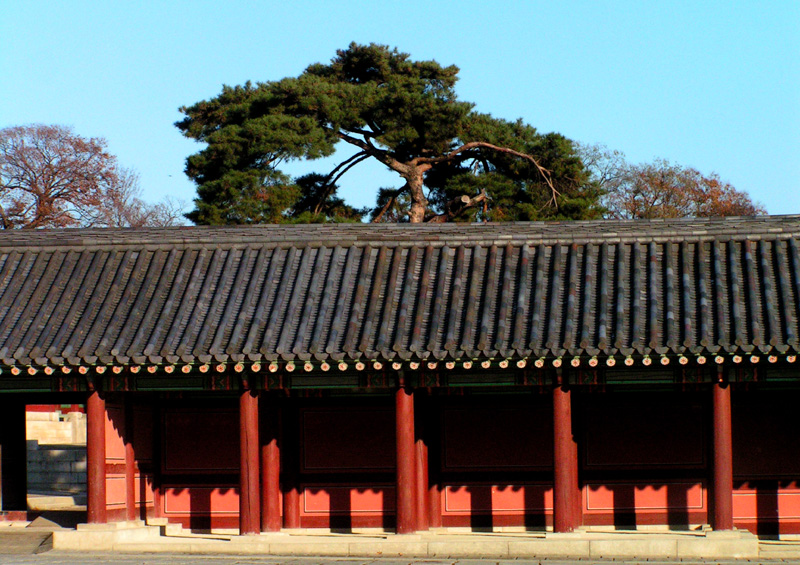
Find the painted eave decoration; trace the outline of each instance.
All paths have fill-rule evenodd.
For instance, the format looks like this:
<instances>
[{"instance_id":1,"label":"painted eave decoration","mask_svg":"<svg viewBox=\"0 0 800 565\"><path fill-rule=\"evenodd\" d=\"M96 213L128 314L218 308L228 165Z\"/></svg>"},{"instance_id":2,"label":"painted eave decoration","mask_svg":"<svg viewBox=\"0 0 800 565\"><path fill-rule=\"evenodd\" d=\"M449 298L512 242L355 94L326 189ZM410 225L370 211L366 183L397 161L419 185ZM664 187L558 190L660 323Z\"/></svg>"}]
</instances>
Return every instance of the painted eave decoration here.
<instances>
[{"instance_id":1,"label":"painted eave decoration","mask_svg":"<svg viewBox=\"0 0 800 565\"><path fill-rule=\"evenodd\" d=\"M10 375L136 373L254 372L334 374L340 371L527 369L558 367L646 367L652 365L794 363L800 330L800 215L750 218L492 224L255 226L96 230L11 230L0 233L0 371Z\"/></svg>"}]
</instances>

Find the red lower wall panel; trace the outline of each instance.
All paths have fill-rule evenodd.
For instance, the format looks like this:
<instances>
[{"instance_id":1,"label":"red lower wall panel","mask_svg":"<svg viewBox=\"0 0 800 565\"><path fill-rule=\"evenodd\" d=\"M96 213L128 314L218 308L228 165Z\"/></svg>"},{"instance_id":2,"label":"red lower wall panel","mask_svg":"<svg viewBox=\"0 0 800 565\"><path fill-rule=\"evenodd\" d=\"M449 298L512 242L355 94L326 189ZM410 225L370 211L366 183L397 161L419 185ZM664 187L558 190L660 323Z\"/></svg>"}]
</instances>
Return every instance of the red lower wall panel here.
<instances>
[{"instance_id":1,"label":"red lower wall panel","mask_svg":"<svg viewBox=\"0 0 800 565\"><path fill-rule=\"evenodd\" d=\"M647 525L668 525L677 529L708 522L708 494L703 481L651 483L615 482L590 483L583 488L584 525L606 525L626 528ZM543 484L492 485L493 484L446 485L442 492L442 525L452 527L473 527L477 528L517 526L539 529L552 524L552 486ZM395 488L389 484L368 486L314 484L301 486L301 526L311 528L390 528L394 526ZM800 533L800 487L795 483L777 487L752 486L746 483L737 487L734 493L734 515L736 527L750 530L761 535ZM171 485L164 488L164 514L169 520L197 530L238 527L238 488L232 485L223 487ZM124 506L109 506L109 518L124 519ZM109 479L109 492L117 492L116 481ZM153 500L149 489L148 500Z\"/></svg>"},{"instance_id":2,"label":"red lower wall panel","mask_svg":"<svg viewBox=\"0 0 800 565\"><path fill-rule=\"evenodd\" d=\"M506 484L473 483L457 485L446 485L442 491L442 526L459 527L486 528L516 526L534 529L541 529L552 524L553 502L553 492L552 485L543 483L519 484Z\"/></svg>"},{"instance_id":3,"label":"red lower wall panel","mask_svg":"<svg viewBox=\"0 0 800 565\"><path fill-rule=\"evenodd\" d=\"M734 525L738 528L747 529L757 534L765 536L784 534L800 534L800 487L797 482L769 483L759 484L744 483L736 485L733 496Z\"/></svg>"},{"instance_id":4,"label":"red lower wall panel","mask_svg":"<svg viewBox=\"0 0 800 565\"><path fill-rule=\"evenodd\" d=\"M588 483L583 490L584 525L611 525L624 528L645 525L666 525L679 529L695 524L703 524L708 522L708 495L703 480L693 481L636 482L616 482Z\"/></svg>"},{"instance_id":5,"label":"red lower wall panel","mask_svg":"<svg viewBox=\"0 0 800 565\"><path fill-rule=\"evenodd\" d=\"M163 492L163 514L170 522L181 523L184 527L196 530L209 530L213 528L238 528L239 490L237 486L231 485L222 486L174 485L165 485Z\"/></svg>"},{"instance_id":6,"label":"red lower wall panel","mask_svg":"<svg viewBox=\"0 0 800 565\"><path fill-rule=\"evenodd\" d=\"M155 496L154 491L153 474L137 472L135 479L135 493L138 517L142 519L155 516L155 509L154 504Z\"/></svg>"},{"instance_id":7,"label":"red lower wall panel","mask_svg":"<svg viewBox=\"0 0 800 565\"><path fill-rule=\"evenodd\" d=\"M106 402L105 434L106 478L106 505L107 519L112 522L127 520L125 461L125 440L127 432L126 428L125 407L123 403Z\"/></svg>"},{"instance_id":8,"label":"red lower wall panel","mask_svg":"<svg viewBox=\"0 0 800 565\"><path fill-rule=\"evenodd\" d=\"M301 486L301 523L302 527L341 529L374 527L393 528L395 517L396 489L393 485L383 484L364 486L355 485L305 484Z\"/></svg>"}]
</instances>

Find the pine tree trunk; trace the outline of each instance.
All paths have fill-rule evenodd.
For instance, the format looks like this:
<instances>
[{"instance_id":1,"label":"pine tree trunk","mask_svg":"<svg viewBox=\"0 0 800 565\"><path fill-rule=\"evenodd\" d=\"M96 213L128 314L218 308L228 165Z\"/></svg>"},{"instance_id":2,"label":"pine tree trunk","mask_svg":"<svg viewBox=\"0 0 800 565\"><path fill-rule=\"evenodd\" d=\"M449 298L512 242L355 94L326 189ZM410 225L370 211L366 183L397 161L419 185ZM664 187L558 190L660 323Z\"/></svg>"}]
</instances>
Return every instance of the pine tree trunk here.
<instances>
[{"instance_id":1,"label":"pine tree trunk","mask_svg":"<svg viewBox=\"0 0 800 565\"><path fill-rule=\"evenodd\" d=\"M424 222L425 214L427 210L428 203L423 191L423 171L415 168L406 178L408 185L411 198L411 204L409 212L409 219L410 223L420 223Z\"/></svg>"}]
</instances>

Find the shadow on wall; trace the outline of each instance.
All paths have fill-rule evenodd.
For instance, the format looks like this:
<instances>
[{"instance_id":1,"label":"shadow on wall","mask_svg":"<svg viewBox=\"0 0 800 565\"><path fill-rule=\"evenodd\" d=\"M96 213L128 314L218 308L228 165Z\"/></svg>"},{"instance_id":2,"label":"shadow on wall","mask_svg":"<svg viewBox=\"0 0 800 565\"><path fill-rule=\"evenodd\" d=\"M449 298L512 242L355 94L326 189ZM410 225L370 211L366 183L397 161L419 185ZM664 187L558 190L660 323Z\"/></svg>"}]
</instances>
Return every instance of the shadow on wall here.
<instances>
[{"instance_id":1,"label":"shadow on wall","mask_svg":"<svg viewBox=\"0 0 800 565\"><path fill-rule=\"evenodd\" d=\"M794 480L778 480L760 479L762 480L737 482L734 486L734 509L737 524L748 527L763 539L778 539L780 535L790 533L795 535L798 531L798 518L800 511L799 483ZM779 521L783 517L783 524Z\"/></svg>"},{"instance_id":2,"label":"shadow on wall","mask_svg":"<svg viewBox=\"0 0 800 565\"><path fill-rule=\"evenodd\" d=\"M642 522L642 513L640 509L643 505L645 511L652 510L646 501L638 501L636 496L637 486L632 484L618 484L607 486L613 492L613 504L614 524L615 530L636 530L638 525ZM659 487L666 490L666 503L664 509L666 513L666 524L672 530L690 530L689 503L689 490L695 485L677 484L669 484ZM641 492L646 492L641 488L637 488Z\"/></svg>"},{"instance_id":3,"label":"shadow on wall","mask_svg":"<svg viewBox=\"0 0 800 565\"><path fill-rule=\"evenodd\" d=\"M380 527L386 530L394 528L396 524L395 488L386 486L370 488L351 485L339 485L337 486L308 486L304 488L305 511L327 519L327 527L338 533L351 533L354 528L371 527Z\"/></svg>"},{"instance_id":4,"label":"shadow on wall","mask_svg":"<svg viewBox=\"0 0 800 565\"><path fill-rule=\"evenodd\" d=\"M211 519L211 497L212 489L190 489L190 510L191 514L190 521L190 528L193 532L202 533L210 533L212 528ZM222 489L224 494L228 489Z\"/></svg>"},{"instance_id":5,"label":"shadow on wall","mask_svg":"<svg viewBox=\"0 0 800 565\"><path fill-rule=\"evenodd\" d=\"M495 527L507 525L498 521L497 512L507 511L515 506L514 502L522 502L522 508L518 507L514 510L524 512L523 523L526 530L537 531L544 531L547 524L546 509L548 505L545 499L545 489L535 485L517 486L486 485L471 485L465 488L469 495L470 519L470 526L473 531L486 531L491 532ZM512 503L498 508L496 503L505 500Z\"/></svg>"}]
</instances>

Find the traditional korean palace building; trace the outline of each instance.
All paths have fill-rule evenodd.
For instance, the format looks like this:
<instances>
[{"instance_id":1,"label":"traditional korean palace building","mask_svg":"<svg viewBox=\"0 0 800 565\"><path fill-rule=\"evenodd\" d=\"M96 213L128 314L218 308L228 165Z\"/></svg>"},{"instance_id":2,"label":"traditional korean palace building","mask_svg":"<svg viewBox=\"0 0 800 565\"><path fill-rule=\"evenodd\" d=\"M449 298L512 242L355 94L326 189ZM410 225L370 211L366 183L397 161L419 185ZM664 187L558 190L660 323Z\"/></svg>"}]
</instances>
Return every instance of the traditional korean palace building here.
<instances>
[{"instance_id":1,"label":"traditional korean palace building","mask_svg":"<svg viewBox=\"0 0 800 565\"><path fill-rule=\"evenodd\" d=\"M800 343L800 216L721 219L467 225L336 225L110 230L7 231L0 234L0 427L3 510L25 509L25 404L85 403L88 416L88 522L160 517L197 529L238 528L246 534L290 528L384 528L404 533L444 526L553 528L559 533L590 525L746 528L761 534L800 532L800 372L796 358Z\"/></svg>"}]
</instances>

